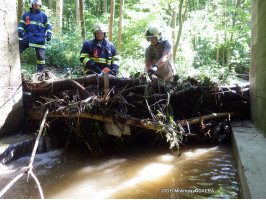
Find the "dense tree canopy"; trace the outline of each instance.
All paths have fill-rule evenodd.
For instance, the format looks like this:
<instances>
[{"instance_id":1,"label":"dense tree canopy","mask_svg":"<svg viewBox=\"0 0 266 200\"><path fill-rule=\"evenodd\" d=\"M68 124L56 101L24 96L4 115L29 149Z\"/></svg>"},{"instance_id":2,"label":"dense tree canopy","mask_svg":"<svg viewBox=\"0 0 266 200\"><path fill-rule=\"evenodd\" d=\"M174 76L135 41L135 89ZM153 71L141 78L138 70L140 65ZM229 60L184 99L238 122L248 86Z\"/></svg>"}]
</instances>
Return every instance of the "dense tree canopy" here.
<instances>
[{"instance_id":1,"label":"dense tree canopy","mask_svg":"<svg viewBox=\"0 0 266 200\"><path fill-rule=\"evenodd\" d=\"M244 73L248 72L249 68L251 4L251 0L156 0L152 1L148 0L124 0L124 5L120 6L121 1L116 0L114 8L115 8L114 19L112 29L112 41L118 48L121 44L120 59L120 76L127 76L138 71L143 71L144 63L144 56L145 48L149 45L144 36L146 28L151 24L156 24L160 26L163 36L171 40L176 47L175 66L179 75L187 75L195 73L206 75L206 71L213 73L208 76L222 79L226 76L235 72ZM82 0L63 0L62 32L58 33L54 32L54 36L47 46L46 52L47 56L46 61L47 65L60 67L72 71L72 74L80 75L82 71L79 60L79 54L83 43L81 27L82 21L76 8ZM83 0L84 16L86 40L94 38L91 32L93 25L97 22L101 22L109 26L110 18L111 0ZM43 5L41 9L48 15L51 22L54 28L61 23L56 12L57 6L56 0L43 0ZM29 49L22 57L24 72L34 69L35 56L33 50ZM121 39L118 39L119 31L119 20L123 18L123 26L121 32ZM27 2L25 6L25 11L29 9ZM124 9L122 18L120 9ZM76 22L81 19L80 23Z\"/></svg>"}]
</instances>

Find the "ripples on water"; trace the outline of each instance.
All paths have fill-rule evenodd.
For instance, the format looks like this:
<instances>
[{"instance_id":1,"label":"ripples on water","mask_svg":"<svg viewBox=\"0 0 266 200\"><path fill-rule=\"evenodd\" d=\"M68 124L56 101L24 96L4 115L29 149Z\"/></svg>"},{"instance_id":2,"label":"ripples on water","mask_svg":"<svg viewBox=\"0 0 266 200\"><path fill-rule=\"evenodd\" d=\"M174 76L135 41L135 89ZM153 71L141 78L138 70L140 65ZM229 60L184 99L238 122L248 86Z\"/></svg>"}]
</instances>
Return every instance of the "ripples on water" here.
<instances>
[{"instance_id":1,"label":"ripples on water","mask_svg":"<svg viewBox=\"0 0 266 200\"><path fill-rule=\"evenodd\" d=\"M226 199L231 198L241 198L236 167L230 146L224 145L214 147L206 146L201 148L197 147L187 147L183 149L180 157L178 153L170 153L164 150L154 152L150 151L131 151L115 156L92 160L88 159L87 155L80 150L69 152L62 150L57 150L42 154L37 154L34 163L34 171L41 183L44 192L45 198L66 198L70 199L75 198L132 198L136 199L141 198L168 198L222 198ZM32 179L27 184L25 175L3 198L39 198L38 191ZM0 165L0 188L3 188L11 179L24 170L29 161L29 157L24 157L5 166Z\"/></svg>"}]
</instances>

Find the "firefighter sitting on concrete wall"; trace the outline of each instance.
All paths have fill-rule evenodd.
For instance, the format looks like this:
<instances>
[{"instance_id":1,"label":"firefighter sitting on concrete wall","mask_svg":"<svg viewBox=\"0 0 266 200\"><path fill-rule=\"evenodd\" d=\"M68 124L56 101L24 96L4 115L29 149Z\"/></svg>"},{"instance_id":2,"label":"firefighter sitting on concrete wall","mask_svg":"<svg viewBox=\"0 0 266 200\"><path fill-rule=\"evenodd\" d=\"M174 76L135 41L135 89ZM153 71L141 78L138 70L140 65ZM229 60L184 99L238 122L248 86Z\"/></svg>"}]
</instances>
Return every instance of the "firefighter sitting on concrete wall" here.
<instances>
[{"instance_id":1,"label":"firefighter sitting on concrete wall","mask_svg":"<svg viewBox=\"0 0 266 200\"><path fill-rule=\"evenodd\" d=\"M104 25L102 24L98 24L94 26L92 31L94 35L95 39L90 40L85 42L80 53L80 60L83 64L85 68L85 74L94 74L103 75L105 71L106 72L109 71L109 74L116 76L118 74L119 64L119 59L118 59L116 50L112 42L108 41L105 39L106 33L106 29Z\"/></svg>"},{"instance_id":2,"label":"firefighter sitting on concrete wall","mask_svg":"<svg viewBox=\"0 0 266 200\"><path fill-rule=\"evenodd\" d=\"M44 68L45 64L45 48L46 50L45 39L45 37L47 41L51 41L52 32L52 28L50 24L49 20L46 14L45 14L41 11L40 10L42 4L41 0L30 0L29 5L30 3L30 11L25 13L20 21L18 29L19 41L19 45L20 55L26 48L31 47L35 48L37 57L37 72L42 72Z\"/></svg>"},{"instance_id":3,"label":"firefighter sitting on concrete wall","mask_svg":"<svg viewBox=\"0 0 266 200\"><path fill-rule=\"evenodd\" d=\"M145 54L145 65L144 72L148 72L149 74L153 74L157 76L159 78L165 81L172 81L175 70L174 69L172 54L172 46L168 40L164 39L163 38L161 33L157 27L155 26L149 26L149 27L146 32L146 37L150 44L146 49Z\"/></svg>"}]
</instances>

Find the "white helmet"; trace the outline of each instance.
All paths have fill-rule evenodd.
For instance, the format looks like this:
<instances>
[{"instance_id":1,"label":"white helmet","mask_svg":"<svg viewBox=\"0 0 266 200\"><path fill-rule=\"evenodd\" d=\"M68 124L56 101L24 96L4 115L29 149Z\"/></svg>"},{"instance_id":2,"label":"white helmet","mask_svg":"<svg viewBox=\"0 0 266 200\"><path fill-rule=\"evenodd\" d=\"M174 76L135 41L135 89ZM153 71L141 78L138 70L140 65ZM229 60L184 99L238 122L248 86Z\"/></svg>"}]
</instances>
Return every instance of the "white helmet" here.
<instances>
[{"instance_id":1,"label":"white helmet","mask_svg":"<svg viewBox=\"0 0 266 200\"><path fill-rule=\"evenodd\" d=\"M32 8L32 5L37 4L41 6L42 6L42 1L40 0L29 0L29 8Z\"/></svg>"},{"instance_id":2,"label":"white helmet","mask_svg":"<svg viewBox=\"0 0 266 200\"><path fill-rule=\"evenodd\" d=\"M105 33L107 32L107 28L104 24L98 23L99 24L95 24L92 30L93 34L95 34L95 32L100 30L101 31Z\"/></svg>"},{"instance_id":3,"label":"white helmet","mask_svg":"<svg viewBox=\"0 0 266 200\"><path fill-rule=\"evenodd\" d=\"M159 42L160 42L162 38L161 33L159 30L160 29L154 26L149 26L147 30L146 31L145 37L146 37L148 41L148 38L152 37L156 37L158 41Z\"/></svg>"}]
</instances>

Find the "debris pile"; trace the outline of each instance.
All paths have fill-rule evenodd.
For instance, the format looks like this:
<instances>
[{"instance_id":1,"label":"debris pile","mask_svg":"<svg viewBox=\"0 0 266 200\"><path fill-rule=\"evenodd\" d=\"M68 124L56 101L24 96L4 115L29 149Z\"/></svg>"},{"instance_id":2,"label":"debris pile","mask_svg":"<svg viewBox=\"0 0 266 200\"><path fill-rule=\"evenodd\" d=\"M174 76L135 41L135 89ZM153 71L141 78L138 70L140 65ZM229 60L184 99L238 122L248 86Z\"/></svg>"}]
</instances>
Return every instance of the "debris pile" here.
<instances>
[{"instance_id":1,"label":"debris pile","mask_svg":"<svg viewBox=\"0 0 266 200\"><path fill-rule=\"evenodd\" d=\"M26 95L26 108L28 116L32 119L41 119L45 108L49 107L50 112L47 117L54 120L63 119L88 119L102 121L107 124L112 124L110 134L116 125L116 130L123 129L120 133L112 133L116 136L121 137L126 129L126 135L130 134L129 127L139 127L142 129L154 130L157 134L163 134L170 145L170 148L178 147L185 137L187 138L192 137L208 139L207 141L220 142L229 135L231 130L230 123L232 116L243 117L249 117L249 85L242 87L237 85L232 87L222 87L215 83L208 80L202 82L190 77L181 82L177 76L172 83L165 83L159 80L140 73L136 74L134 78L123 78L109 77L107 73L103 76L92 75L74 79L68 79L51 81L47 80L35 82L23 81L23 89ZM67 125L70 130L75 130L85 143L88 141L85 131L77 131L78 125L73 123Z\"/></svg>"}]
</instances>

